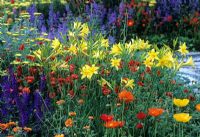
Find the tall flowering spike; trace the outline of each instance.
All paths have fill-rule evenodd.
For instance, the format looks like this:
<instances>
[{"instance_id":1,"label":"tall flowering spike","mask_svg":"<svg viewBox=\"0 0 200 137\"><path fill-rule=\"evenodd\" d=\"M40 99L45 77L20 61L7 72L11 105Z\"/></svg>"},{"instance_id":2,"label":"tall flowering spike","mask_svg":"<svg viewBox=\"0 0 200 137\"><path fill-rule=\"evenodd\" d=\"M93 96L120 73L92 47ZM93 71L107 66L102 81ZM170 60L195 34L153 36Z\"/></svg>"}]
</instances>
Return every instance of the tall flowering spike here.
<instances>
[{"instance_id":1,"label":"tall flowering spike","mask_svg":"<svg viewBox=\"0 0 200 137\"><path fill-rule=\"evenodd\" d=\"M35 19L35 15L34 14L36 11L36 5L34 4L32 4L27 10L30 15L30 22L33 23L34 23Z\"/></svg>"},{"instance_id":2,"label":"tall flowering spike","mask_svg":"<svg viewBox=\"0 0 200 137\"><path fill-rule=\"evenodd\" d=\"M23 94L16 99L16 104L19 111L19 119L20 117L19 121L19 125L22 127L24 127L28 124L29 118L31 111L29 107L30 107L29 104L30 98L30 94L26 93L21 93Z\"/></svg>"},{"instance_id":3,"label":"tall flowering spike","mask_svg":"<svg viewBox=\"0 0 200 137\"><path fill-rule=\"evenodd\" d=\"M40 90L36 90L34 93L34 108L35 116L38 123L41 119L43 114L42 111L42 103L43 105L42 97L39 91Z\"/></svg>"},{"instance_id":4,"label":"tall flowering spike","mask_svg":"<svg viewBox=\"0 0 200 137\"><path fill-rule=\"evenodd\" d=\"M43 92L46 88L46 77L43 73L40 77L40 89L39 87L40 92Z\"/></svg>"}]
</instances>

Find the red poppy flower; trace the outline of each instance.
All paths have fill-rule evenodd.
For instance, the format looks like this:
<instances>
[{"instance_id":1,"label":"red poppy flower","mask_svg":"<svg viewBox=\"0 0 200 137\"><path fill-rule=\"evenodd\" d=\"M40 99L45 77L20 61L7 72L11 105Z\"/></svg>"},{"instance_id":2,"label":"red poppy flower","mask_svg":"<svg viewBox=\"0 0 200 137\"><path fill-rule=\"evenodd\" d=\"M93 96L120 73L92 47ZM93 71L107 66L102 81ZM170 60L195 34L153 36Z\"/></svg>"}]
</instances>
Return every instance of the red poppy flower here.
<instances>
[{"instance_id":1,"label":"red poppy flower","mask_svg":"<svg viewBox=\"0 0 200 137\"><path fill-rule=\"evenodd\" d=\"M29 59L29 60L34 62L35 60L35 56L31 55L27 55L26 58Z\"/></svg>"},{"instance_id":2,"label":"red poppy flower","mask_svg":"<svg viewBox=\"0 0 200 137\"><path fill-rule=\"evenodd\" d=\"M55 98L56 94L55 92L51 92L50 94L49 92L49 96L51 99Z\"/></svg>"},{"instance_id":3,"label":"red poppy flower","mask_svg":"<svg viewBox=\"0 0 200 137\"><path fill-rule=\"evenodd\" d=\"M28 81L26 82L30 84L31 82L32 84L35 78L33 77L35 76L27 76L26 78L25 76L25 80Z\"/></svg>"},{"instance_id":4,"label":"red poppy flower","mask_svg":"<svg viewBox=\"0 0 200 137\"><path fill-rule=\"evenodd\" d=\"M185 88L183 92L186 93L188 93L190 91L186 89Z\"/></svg>"},{"instance_id":5,"label":"red poppy flower","mask_svg":"<svg viewBox=\"0 0 200 137\"><path fill-rule=\"evenodd\" d=\"M141 120L145 119L147 115L145 113L141 112L139 112L136 116L137 118Z\"/></svg>"},{"instance_id":6,"label":"red poppy flower","mask_svg":"<svg viewBox=\"0 0 200 137\"><path fill-rule=\"evenodd\" d=\"M18 49L19 50L21 51L24 50L25 45L23 44L21 44Z\"/></svg>"},{"instance_id":7,"label":"red poppy flower","mask_svg":"<svg viewBox=\"0 0 200 137\"><path fill-rule=\"evenodd\" d=\"M139 86L144 86L144 83L140 81L138 83Z\"/></svg>"},{"instance_id":8,"label":"red poppy flower","mask_svg":"<svg viewBox=\"0 0 200 137\"><path fill-rule=\"evenodd\" d=\"M54 86L52 87L56 86L56 83L57 81L55 77L51 77L50 80L51 86Z\"/></svg>"},{"instance_id":9,"label":"red poppy flower","mask_svg":"<svg viewBox=\"0 0 200 137\"><path fill-rule=\"evenodd\" d=\"M73 73L75 69L75 65L74 64L70 64L70 72Z\"/></svg>"},{"instance_id":10,"label":"red poppy flower","mask_svg":"<svg viewBox=\"0 0 200 137\"><path fill-rule=\"evenodd\" d=\"M144 126L140 123L139 122L136 126L137 129L142 129L143 127Z\"/></svg>"},{"instance_id":11,"label":"red poppy flower","mask_svg":"<svg viewBox=\"0 0 200 137\"><path fill-rule=\"evenodd\" d=\"M123 127L125 123L126 122L120 121L110 121L108 122L107 122L103 125L107 128L114 128Z\"/></svg>"},{"instance_id":12,"label":"red poppy flower","mask_svg":"<svg viewBox=\"0 0 200 137\"><path fill-rule=\"evenodd\" d=\"M72 80L70 76L68 76L68 78L67 76L65 80L66 84L71 84L72 82Z\"/></svg>"},{"instance_id":13,"label":"red poppy flower","mask_svg":"<svg viewBox=\"0 0 200 137\"><path fill-rule=\"evenodd\" d=\"M146 73L151 73L151 68L150 67L146 67Z\"/></svg>"},{"instance_id":14,"label":"red poppy flower","mask_svg":"<svg viewBox=\"0 0 200 137\"><path fill-rule=\"evenodd\" d=\"M14 0L10 0L10 3L13 4L16 2Z\"/></svg>"},{"instance_id":15,"label":"red poppy flower","mask_svg":"<svg viewBox=\"0 0 200 137\"><path fill-rule=\"evenodd\" d=\"M114 118L114 116L112 115L102 114L100 117L100 119L104 121L104 122L108 122L113 120Z\"/></svg>"},{"instance_id":16,"label":"red poppy flower","mask_svg":"<svg viewBox=\"0 0 200 137\"><path fill-rule=\"evenodd\" d=\"M167 15L167 20L168 22L172 22L173 18L170 14L168 17Z\"/></svg>"},{"instance_id":17,"label":"red poppy flower","mask_svg":"<svg viewBox=\"0 0 200 137\"><path fill-rule=\"evenodd\" d=\"M61 84L61 85L65 83L65 78L59 78L57 79L59 84Z\"/></svg>"},{"instance_id":18,"label":"red poppy flower","mask_svg":"<svg viewBox=\"0 0 200 137\"><path fill-rule=\"evenodd\" d=\"M65 60L67 62L69 62L70 61L72 57L71 56L67 56Z\"/></svg>"},{"instance_id":19,"label":"red poppy flower","mask_svg":"<svg viewBox=\"0 0 200 137\"><path fill-rule=\"evenodd\" d=\"M110 88L109 90L108 88L105 84L102 88L102 91L104 95L109 95L111 92Z\"/></svg>"},{"instance_id":20,"label":"red poppy flower","mask_svg":"<svg viewBox=\"0 0 200 137\"><path fill-rule=\"evenodd\" d=\"M73 90L70 90L68 93L72 99L75 95L75 94Z\"/></svg>"},{"instance_id":21,"label":"red poppy flower","mask_svg":"<svg viewBox=\"0 0 200 137\"><path fill-rule=\"evenodd\" d=\"M134 26L134 20L133 19L129 19L127 22L127 26L130 27Z\"/></svg>"},{"instance_id":22,"label":"red poppy flower","mask_svg":"<svg viewBox=\"0 0 200 137\"><path fill-rule=\"evenodd\" d=\"M74 81L74 79L78 79L78 75L76 74L71 74L71 77Z\"/></svg>"},{"instance_id":23,"label":"red poppy flower","mask_svg":"<svg viewBox=\"0 0 200 137\"><path fill-rule=\"evenodd\" d=\"M22 93L26 93L29 94L30 92L30 91L29 87L25 87L22 89Z\"/></svg>"},{"instance_id":24,"label":"red poppy flower","mask_svg":"<svg viewBox=\"0 0 200 137\"><path fill-rule=\"evenodd\" d=\"M161 75L161 71L159 69L157 72L157 76L160 76Z\"/></svg>"},{"instance_id":25,"label":"red poppy flower","mask_svg":"<svg viewBox=\"0 0 200 137\"><path fill-rule=\"evenodd\" d=\"M81 85L80 88L80 90L86 90L87 86L85 85Z\"/></svg>"},{"instance_id":26,"label":"red poppy flower","mask_svg":"<svg viewBox=\"0 0 200 137\"><path fill-rule=\"evenodd\" d=\"M170 97L171 99L173 95L173 93L172 92L166 92L166 96Z\"/></svg>"}]
</instances>

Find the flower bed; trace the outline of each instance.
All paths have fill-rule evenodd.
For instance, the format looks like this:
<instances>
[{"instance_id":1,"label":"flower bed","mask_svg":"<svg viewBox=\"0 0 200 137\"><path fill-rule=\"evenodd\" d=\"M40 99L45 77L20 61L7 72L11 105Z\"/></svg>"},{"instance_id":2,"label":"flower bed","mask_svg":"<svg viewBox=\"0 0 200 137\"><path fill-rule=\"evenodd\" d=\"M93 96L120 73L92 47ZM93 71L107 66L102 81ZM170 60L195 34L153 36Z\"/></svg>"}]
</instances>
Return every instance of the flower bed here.
<instances>
[{"instance_id":1,"label":"flower bed","mask_svg":"<svg viewBox=\"0 0 200 137\"><path fill-rule=\"evenodd\" d=\"M1 38L0 57L0 62L1 66L0 71L0 134L4 136L53 136L57 137L72 136L145 136L199 136L200 99L193 91L192 87L184 85L183 81L176 75L178 70L184 66L194 66L192 58L185 58L188 52L186 43L178 43L175 39L173 45L179 45L179 50L173 50L168 46L164 45L159 49L156 44L151 44L147 41L139 38L132 39L128 43L123 40L115 42L105 36L96 25L91 25L91 23L75 19L68 21L66 29L62 25L62 32L56 30L54 34L50 38L49 32L45 33L36 25L41 14L29 12L31 14L23 13L12 24L7 23L7 19L4 15L0 20L2 26L0 29ZM29 20L34 16L34 20Z\"/></svg>"}]
</instances>

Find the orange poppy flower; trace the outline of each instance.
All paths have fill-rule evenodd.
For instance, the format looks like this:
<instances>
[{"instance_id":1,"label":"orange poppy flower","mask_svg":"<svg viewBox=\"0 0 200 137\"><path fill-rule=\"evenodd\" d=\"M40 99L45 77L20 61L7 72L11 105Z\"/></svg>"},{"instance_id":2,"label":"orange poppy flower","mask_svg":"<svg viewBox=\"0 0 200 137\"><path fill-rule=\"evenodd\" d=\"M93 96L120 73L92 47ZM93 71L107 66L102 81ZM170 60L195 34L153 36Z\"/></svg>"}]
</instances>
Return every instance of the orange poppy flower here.
<instances>
[{"instance_id":1,"label":"orange poppy flower","mask_svg":"<svg viewBox=\"0 0 200 137\"><path fill-rule=\"evenodd\" d=\"M19 127L15 127L11 130L16 133L20 131L22 129Z\"/></svg>"},{"instance_id":2,"label":"orange poppy flower","mask_svg":"<svg viewBox=\"0 0 200 137\"><path fill-rule=\"evenodd\" d=\"M134 96L133 96L132 92L124 90L122 90L118 95L119 100L122 101L126 101L124 102L129 103L132 102L134 100Z\"/></svg>"},{"instance_id":3,"label":"orange poppy flower","mask_svg":"<svg viewBox=\"0 0 200 137\"><path fill-rule=\"evenodd\" d=\"M29 88L30 87L25 87L22 89L22 93L26 93L29 94L31 92Z\"/></svg>"},{"instance_id":4,"label":"orange poppy flower","mask_svg":"<svg viewBox=\"0 0 200 137\"><path fill-rule=\"evenodd\" d=\"M78 104L82 105L83 103L84 105L84 100L83 99L79 99L78 102Z\"/></svg>"},{"instance_id":5,"label":"orange poppy flower","mask_svg":"<svg viewBox=\"0 0 200 137\"><path fill-rule=\"evenodd\" d=\"M76 112L69 112L69 116L76 116Z\"/></svg>"},{"instance_id":6,"label":"orange poppy flower","mask_svg":"<svg viewBox=\"0 0 200 137\"><path fill-rule=\"evenodd\" d=\"M0 123L0 129L5 130L10 127L9 126L9 125L5 123Z\"/></svg>"},{"instance_id":7,"label":"orange poppy flower","mask_svg":"<svg viewBox=\"0 0 200 137\"><path fill-rule=\"evenodd\" d=\"M122 126L126 123L122 121L109 121L107 122L103 125L107 128L113 128L124 127Z\"/></svg>"},{"instance_id":8,"label":"orange poppy flower","mask_svg":"<svg viewBox=\"0 0 200 137\"><path fill-rule=\"evenodd\" d=\"M196 110L200 112L200 104L198 104L195 106Z\"/></svg>"},{"instance_id":9,"label":"orange poppy flower","mask_svg":"<svg viewBox=\"0 0 200 137\"><path fill-rule=\"evenodd\" d=\"M58 134L53 137L64 137L64 134Z\"/></svg>"},{"instance_id":10,"label":"orange poppy flower","mask_svg":"<svg viewBox=\"0 0 200 137\"><path fill-rule=\"evenodd\" d=\"M32 128L25 127L23 128L25 132L31 132L32 130Z\"/></svg>"},{"instance_id":11,"label":"orange poppy flower","mask_svg":"<svg viewBox=\"0 0 200 137\"><path fill-rule=\"evenodd\" d=\"M148 114L151 116L156 117L161 115L164 111L162 108L149 108L148 110Z\"/></svg>"},{"instance_id":12,"label":"orange poppy flower","mask_svg":"<svg viewBox=\"0 0 200 137\"><path fill-rule=\"evenodd\" d=\"M5 136L8 137L15 137L12 135L7 135L9 136Z\"/></svg>"},{"instance_id":13,"label":"orange poppy flower","mask_svg":"<svg viewBox=\"0 0 200 137\"><path fill-rule=\"evenodd\" d=\"M11 121L8 123L6 123L10 126L16 126L16 123Z\"/></svg>"},{"instance_id":14,"label":"orange poppy flower","mask_svg":"<svg viewBox=\"0 0 200 137\"><path fill-rule=\"evenodd\" d=\"M70 118L65 121L65 126L68 127L72 127L73 125L73 120Z\"/></svg>"},{"instance_id":15,"label":"orange poppy flower","mask_svg":"<svg viewBox=\"0 0 200 137\"><path fill-rule=\"evenodd\" d=\"M60 100L56 102L57 105L61 105L65 103L65 101L64 100Z\"/></svg>"},{"instance_id":16,"label":"orange poppy flower","mask_svg":"<svg viewBox=\"0 0 200 137\"><path fill-rule=\"evenodd\" d=\"M89 116L88 119L90 120L94 120L94 117L93 116Z\"/></svg>"}]
</instances>

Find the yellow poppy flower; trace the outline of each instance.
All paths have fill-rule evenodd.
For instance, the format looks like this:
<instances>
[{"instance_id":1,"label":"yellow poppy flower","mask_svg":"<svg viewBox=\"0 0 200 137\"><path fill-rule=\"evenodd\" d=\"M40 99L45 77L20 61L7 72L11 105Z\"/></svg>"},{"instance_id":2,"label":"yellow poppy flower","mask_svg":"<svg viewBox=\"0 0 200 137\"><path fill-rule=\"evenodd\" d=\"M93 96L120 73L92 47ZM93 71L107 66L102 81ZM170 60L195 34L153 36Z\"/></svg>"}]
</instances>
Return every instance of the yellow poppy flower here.
<instances>
[{"instance_id":1,"label":"yellow poppy flower","mask_svg":"<svg viewBox=\"0 0 200 137\"><path fill-rule=\"evenodd\" d=\"M178 99L174 98L173 101L174 104L179 107L184 107L188 105L189 101L189 99Z\"/></svg>"},{"instance_id":2,"label":"yellow poppy flower","mask_svg":"<svg viewBox=\"0 0 200 137\"><path fill-rule=\"evenodd\" d=\"M183 122L184 123L189 122L192 117L191 115L190 117L188 113L177 113L179 114L174 114L173 117L177 122Z\"/></svg>"}]
</instances>

